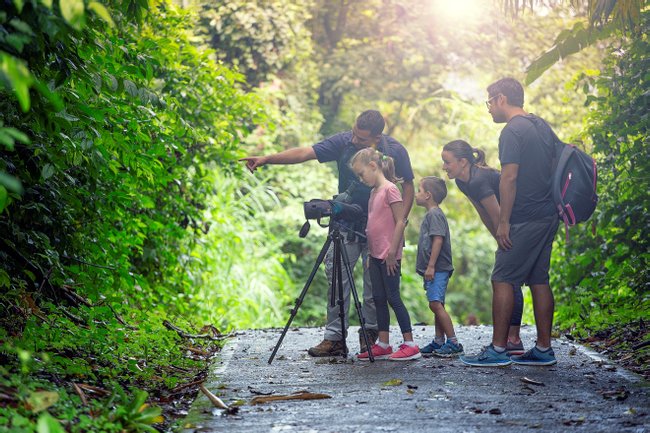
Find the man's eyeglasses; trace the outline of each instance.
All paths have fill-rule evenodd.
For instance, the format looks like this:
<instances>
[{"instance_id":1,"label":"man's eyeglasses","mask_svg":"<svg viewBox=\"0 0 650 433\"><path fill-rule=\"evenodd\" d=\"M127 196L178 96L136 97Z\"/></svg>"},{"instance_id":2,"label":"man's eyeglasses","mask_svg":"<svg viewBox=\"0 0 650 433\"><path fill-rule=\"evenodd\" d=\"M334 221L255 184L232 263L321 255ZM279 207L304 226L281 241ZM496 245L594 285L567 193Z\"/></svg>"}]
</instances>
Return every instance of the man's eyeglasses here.
<instances>
[{"instance_id":1,"label":"man's eyeglasses","mask_svg":"<svg viewBox=\"0 0 650 433\"><path fill-rule=\"evenodd\" d=\"M491 107L492 103L492 101L502 95L499 94L494 96L493 96L486 101L485 102L487 108L489 109Z\"/></svg>"}]
</instances>

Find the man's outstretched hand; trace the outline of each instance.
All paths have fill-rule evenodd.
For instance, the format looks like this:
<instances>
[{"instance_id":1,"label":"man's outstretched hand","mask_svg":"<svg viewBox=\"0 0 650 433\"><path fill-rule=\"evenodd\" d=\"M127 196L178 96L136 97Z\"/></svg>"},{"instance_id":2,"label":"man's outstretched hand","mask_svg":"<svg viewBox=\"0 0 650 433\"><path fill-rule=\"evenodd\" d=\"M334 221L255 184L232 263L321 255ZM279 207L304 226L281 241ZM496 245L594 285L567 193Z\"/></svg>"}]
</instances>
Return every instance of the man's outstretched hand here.
<instances>
[{"instance_id":1,"label":"man's outstretched hand","mask_svg":"<svg viewBox=\"0 0 650 433\"><path fill-rule=\"evenodd\" d=\"M258 167L265 165L266 161L266 157L260 156L253 156L249 157L242 158L238 161L245 161L247 167L252 174Z\"/></svg>"}]
</instances>

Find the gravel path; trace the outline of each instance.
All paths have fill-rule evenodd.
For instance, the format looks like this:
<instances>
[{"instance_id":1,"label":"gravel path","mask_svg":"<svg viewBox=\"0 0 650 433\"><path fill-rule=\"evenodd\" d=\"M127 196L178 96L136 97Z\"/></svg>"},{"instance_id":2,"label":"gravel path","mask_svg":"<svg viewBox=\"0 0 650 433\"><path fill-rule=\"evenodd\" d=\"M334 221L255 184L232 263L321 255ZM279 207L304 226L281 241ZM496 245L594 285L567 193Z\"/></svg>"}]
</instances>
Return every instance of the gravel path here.
<instances>
[{"instance_id":1,"label":"gravel path","mask_svg":"<svg viewBox=\"0 0 650 433\"><path fill-rule=\"evenodd\" d=\"M478 368L465 366L457 359L425 358L409 362L360 362L351 358L311 358L305 350L322 339L323 328L294 328L289 331L273 363L269 365L267 361L280 334L280 330L254 330L242 332L225 346L205 386L229 405L239 405L237 414L227 415L215 407L200 393L185 421L186 432L454 432L548 431L595 432L650 432L650 387L636 375L609 364L581 346L562 339L552 342L559 363L551 367L512 366L501 368ZM491 327L483 326L464 327L457 327L457 334L467 353L473 354L490 341ZM251 404L253 397L267 395L288 395L302 391L325 394L331 399L279 401L262 404ZM417 343L424 345L433 335L432 327L416 326L413 331ZM535 335L533 327L522 327L522 337L527 348L532 344ZM358 349L357 328L352 327L348 343L354 352ZM391 342L400 342L398 330L392 329Z\"/></svg>"}]
</instances>

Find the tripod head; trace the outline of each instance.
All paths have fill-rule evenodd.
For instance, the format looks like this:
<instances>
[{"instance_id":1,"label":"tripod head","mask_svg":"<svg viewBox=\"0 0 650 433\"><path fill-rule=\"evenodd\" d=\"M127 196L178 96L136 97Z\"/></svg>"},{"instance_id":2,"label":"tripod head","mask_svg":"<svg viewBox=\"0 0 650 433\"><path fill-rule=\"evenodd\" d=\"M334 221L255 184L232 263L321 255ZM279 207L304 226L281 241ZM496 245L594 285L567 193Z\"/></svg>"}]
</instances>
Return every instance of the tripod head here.
<instances>
[{"instance_id":1,"label":"tripod head","mask_svg":"<svg viewBox=\"0 0 650 433\"><path fill-rule=\"evenodd\" d=\"M340 231L351 233L364 239L366 238L365 234L359 232L353 228L358 222L363 221L365 215L360 205L345 203L341 201L333 200L313 199L304 203L304 210L306 221L301 228L299 232L299 237L304 238L308 233L310 229L309 219L315 219L320 227L326 228L329 227L331 234L334 229L337 233ZM324 223L324 218L327 218Z\"/></svg>"}]
</instances>

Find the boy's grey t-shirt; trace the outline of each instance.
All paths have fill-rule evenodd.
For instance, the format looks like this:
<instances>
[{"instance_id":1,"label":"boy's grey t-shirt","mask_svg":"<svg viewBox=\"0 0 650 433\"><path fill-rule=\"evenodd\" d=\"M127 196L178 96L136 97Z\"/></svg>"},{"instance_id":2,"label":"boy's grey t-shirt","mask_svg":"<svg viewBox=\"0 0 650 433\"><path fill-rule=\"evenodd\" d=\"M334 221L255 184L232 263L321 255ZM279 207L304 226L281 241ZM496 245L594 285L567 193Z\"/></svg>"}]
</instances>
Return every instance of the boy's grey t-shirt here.
<instances>
[{"instance_id":1,"label":"boy's grey t-shirt","mask_svg":"<svg viewBox=\"0 0 650 433\"><path fill-rule=\"evenodd\" d=\"M453 271L451 245L450 233L448 224L442 209L435 207L428 211L421 225L418 246L416 268L417 274L424 275L430 259L432 246L432 236L443 236L443 244L437 260L435 264L435 271Z\"/></svg>"}]
</instances>

